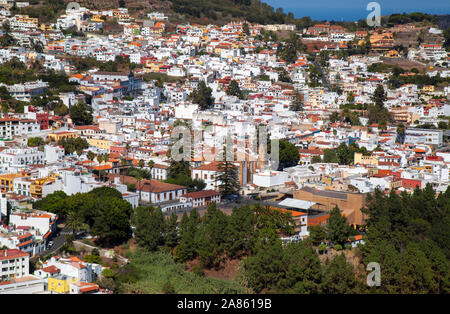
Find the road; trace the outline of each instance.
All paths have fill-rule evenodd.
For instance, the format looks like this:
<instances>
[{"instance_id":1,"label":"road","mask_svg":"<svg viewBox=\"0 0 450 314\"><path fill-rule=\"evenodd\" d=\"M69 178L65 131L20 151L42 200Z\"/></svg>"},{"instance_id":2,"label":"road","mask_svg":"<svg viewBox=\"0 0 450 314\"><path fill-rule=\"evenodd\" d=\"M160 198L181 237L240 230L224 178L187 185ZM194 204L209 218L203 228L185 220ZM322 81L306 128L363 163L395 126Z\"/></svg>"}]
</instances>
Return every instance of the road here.
<instances>
[{"instance_id":1,"label":"road","mask_svg":"<svg viewBox=\"0 0 450 314\"><path fill-rule=\"evenodd\" d=\"M67 234L71 234L71 232L68 228L64 228L62 229L58 228L56 232L56 236L51 237L51 241L53 241L53 245L48 249L44 251L39 254L40 256L44 256L53 253L57 252L65 243L65 238Z\"/></svg>"},{"instance_id":2,"label":"road","mask_svg":"<svg viewBox=\"0 0 450 314\"><path fill-rule=\"evenodd\" d=\"M329 91L331 90L327 79L326 72L325 74L319 62L316 61L318 60L314 60L313 64L314 64L321 74L322 79L322 83L324 87L325 91Z\"/></svg>"}]
</instances>

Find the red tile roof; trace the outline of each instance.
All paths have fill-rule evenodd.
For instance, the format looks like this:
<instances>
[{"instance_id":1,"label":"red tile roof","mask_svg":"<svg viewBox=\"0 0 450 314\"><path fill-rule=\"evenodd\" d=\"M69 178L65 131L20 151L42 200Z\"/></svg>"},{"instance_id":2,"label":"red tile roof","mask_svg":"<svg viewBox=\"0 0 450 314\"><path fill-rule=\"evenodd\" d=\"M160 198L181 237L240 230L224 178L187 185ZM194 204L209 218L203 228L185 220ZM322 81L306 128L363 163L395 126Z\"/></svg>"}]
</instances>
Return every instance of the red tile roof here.
<instances>
[{"instance_id":1,"label":"red tile roof","mask_svg":"<svg viewBox=\"0 0 450 314\"><path fill-rule=\"evenodd\" d=\"M25 257L29 256L29 254L25 252L18 249L8 249L4 250L0 250L0 260L6 260L16 258Z\"/></svg>"}]
</instances>

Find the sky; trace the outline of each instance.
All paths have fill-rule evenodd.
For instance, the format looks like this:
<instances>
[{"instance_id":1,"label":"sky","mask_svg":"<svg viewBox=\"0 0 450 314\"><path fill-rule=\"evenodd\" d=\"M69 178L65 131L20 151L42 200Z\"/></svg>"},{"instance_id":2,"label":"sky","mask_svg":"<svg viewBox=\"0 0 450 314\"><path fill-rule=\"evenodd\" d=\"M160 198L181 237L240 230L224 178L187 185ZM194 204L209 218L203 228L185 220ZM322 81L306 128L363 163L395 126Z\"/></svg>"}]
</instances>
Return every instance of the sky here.
<instances>
[{"instance_id":1,"label":"sky","mask_svg":"<svg viewBox=\"0 0 450 314\"><path fill-rule=\"evenodd\" d=\"M282 7L285 13L292 12L295 17L309 16L314 19L342 20L365 19L370 12L366 10L367 5L371 0L281 0L261 0L276 8ZM380 5L382 15L396 13L404 13L419 12L435 14L450 14L450 0L376 0Z\"/></svg>"}]
</instances>

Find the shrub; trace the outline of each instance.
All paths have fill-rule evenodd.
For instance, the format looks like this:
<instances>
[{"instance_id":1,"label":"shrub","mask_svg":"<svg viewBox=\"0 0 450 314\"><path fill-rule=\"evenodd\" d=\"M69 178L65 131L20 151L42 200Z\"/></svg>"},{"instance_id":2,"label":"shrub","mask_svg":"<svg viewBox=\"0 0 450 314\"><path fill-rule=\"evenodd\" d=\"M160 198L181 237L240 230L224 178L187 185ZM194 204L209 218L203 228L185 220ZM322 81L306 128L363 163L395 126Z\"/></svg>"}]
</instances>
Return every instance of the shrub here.
<instances>
[{"instance_id":1,"label":"shrub","mask_svg":"<svg viewBox=\"0 0 450 314\"><path fill-rule=\"evenodd\" d=\"M91 254L96 256L100 256L100 253L98 249L96 248L94 248L91 253Z\"/></svg>"},{"instance_id":2,"label":"shrub","mask_svg":"<svg viewBox=\"0 0 450 314\"><path fill-rule=\"evenodd\" d=\"M167 280L163 285L162 289L163 293L168 294L174 294L175 292L175 290L173 286L170 282L170 281Z\"/></svg>"},{"instance_id":3,"label":"shrub","mask_svg":"<svg viewBox=\"0 0 450 314\"><path fill-rule=\"evenodd\" d=\"M114 275L114 273L112 269L108 268L104 269L102 272L102 276L109 278L113 277Z\"/></svg>"},{"instance_id":4,"label":"shrub","mask_svg":"<svg viewBox=\"0 0 450 314\"><path fill-rule=\"evenodd\" d=\"M94 255L86 255L84 258L85 262L90 263L100 264L102 260L101 260L100 256Z\"/></svg>"},{"instance_id":5,"label":"shrub","mask_svg":"<svg viewBox=\"0 0 450 314\"><path fill-rule=\"evenodd\" d=\"M199 265L197 264L192 267L192 271L195 275L200 276L204 276L204 272L202 267Z\"/></svg>"},{"instance_id":6,"label":"shrub","mask_svg":"<svg viewBox=\"0 0 450 314\"><path fill-rule=\"evenodd\" d=\"M327 245L325 244L321 244L318 246L318 250L321 252L325 251L327 249Z\"/></svg>"},{"instance_id":7,"label":"shrub","mask_svg":"<svg viewBox=\"0 0 450 314\"><path fill-rule=\"evenodd\" d=\"M336 244L334 247L335 250L338 251L342 250L343 248L340 244Z\"/></svg>"},{"instance_id":8,"label":"shrub","mask_svg":"<svg viewBox=\"0 0 450 314\"><path fill-rule=\"evenodd\" d=\"M71 246L69 245L73 245L72 244L75 239L75 238L73 234L70 234L65 236L65 240L67 244L67 245Z\"/></svg>"}]
</instances>

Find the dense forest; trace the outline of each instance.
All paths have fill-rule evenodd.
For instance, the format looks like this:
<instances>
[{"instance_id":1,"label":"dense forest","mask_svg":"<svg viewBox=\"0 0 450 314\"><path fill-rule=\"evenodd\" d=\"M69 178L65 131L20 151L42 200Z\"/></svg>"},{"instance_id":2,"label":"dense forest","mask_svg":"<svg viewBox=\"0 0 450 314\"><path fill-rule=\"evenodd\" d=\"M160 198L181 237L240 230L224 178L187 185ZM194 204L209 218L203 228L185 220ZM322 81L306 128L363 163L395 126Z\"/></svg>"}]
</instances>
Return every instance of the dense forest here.
<instances>
[{"instance_id":1,"label":"dense forest","mask_svg":"<svg viewBox=\"0 0 450 314\"><path fill-rule=\"evenodd\" d=\"M311 228L311 235L307 240L296 243L283 244L279 236L293 234L293 222L290 215L260 205L235 207L231 215L227 216L212 203L202 218L194 209L189 216L185 212L179 224L175 215L166 219L160 209L152 207L138 207L131 220L135 226L135 239L139 249L130 254L131 263L116 272L112 278L116 292L127 293L149 292L142 283L152 281L160 288L158 292L180 293L193 290L192 286L186 285L186 278L193 276L201 286L194 288L195 293L215 291L219 293L229 292L282 293L448 293L450 289L449 237L450 227L450 189L436 197L431 185L423 189L416 189L413 194L391 192L387 195L378 190L369 197L367 205L363 210L368 217L364 235L366 243L355 248L349 247L348 242L357 232L350 227L337 208L332 211L327 226ZM240 259L238 275L226 285L223 280L213 284L204 277L207 269L220 269L227 260ZM366 267L371 262L379 262L381 270L381 286L368 287L366 283L367 274ZM173 274L165 272L161 264L151 264L145 260L163 260L170 265L181 265L194 262L195 266L188 272L181 267L177 273L183 284L176 281ZM335 253L331 258L322 254L330 243L334 244ZM146 274L159 273L157 278L147 278Z\"/></svg>"}]
</instances>

